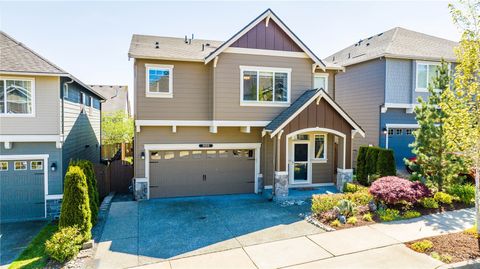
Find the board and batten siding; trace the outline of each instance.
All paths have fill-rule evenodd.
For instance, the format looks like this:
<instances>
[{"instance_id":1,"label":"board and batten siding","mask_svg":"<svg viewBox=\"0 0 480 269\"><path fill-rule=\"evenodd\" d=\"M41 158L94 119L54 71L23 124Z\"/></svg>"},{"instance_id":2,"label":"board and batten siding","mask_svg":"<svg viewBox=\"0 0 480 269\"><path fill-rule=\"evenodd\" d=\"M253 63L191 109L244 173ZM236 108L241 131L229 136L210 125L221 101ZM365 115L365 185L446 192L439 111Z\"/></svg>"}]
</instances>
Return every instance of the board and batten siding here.
<instances>
[{"instance_id":1,"label":"board and batten siding","mask_svg":"<svg viewBox=\"0 0 480 269\"><path fill-rule=\"evenodd\" d=\"M212 76L211 71L212 63L206 65L202 62L193 62L171 61L153 60L135 59L134 69L135 73L135 119L140 120L211 120L212 94L211 80ZM146 97L146 64L173 65L173 98L166 98Z\"/></svg>"},{"instance_id":2,"label":"board and batten siding","mask_svg":"<svg viewBox=\"0 0 480 269\"><path fill-rule=\"evenodd\" d=\"M34 110L35 116L31 117L30 116L24 117L20 116L10 117L8 115L4 116L0 116L0 134L5 135L54 135L60 133L60 81L59 77L43 76L29 76L7 75L0 75L1 79L7 78L10 79L20 79L25 78L34 79L35 83L35 103Z\"/></svg>"},{"instance_id":3,"label":"board and batten siding","mask_svg":"<svg viewBox=\"0 0 480 269\"><path fill-rule=\"evenodd\" d=\"M241 81L240 66L252 66L282 68L291 68L291 104L306 90L311 89L313 84L312 63L312 59L302 58L295 58L272 56L251 55L246 54L222 53L219 57L215 70L214 93L215 112L214 119L219 120L269 121L278 115L286 107L256 106L240 106L240 93Z\"/></svg>"},{"instance_id":4,"label":"board and batten siding","mask_svg":"<svg viewBox=\"0 0 480 269\"><path fill-rule=\"evenodd\" d=\"M385 96L385 60L379 59L369 61L346 67L346 72L336 74L336 88L335 99L339 104L362 128L366 134L365 139L358 135L356 135L352 142L353 155L352 153L353 165L355 167L356 154L360 146L369 144L378 145L380 132L380 106L384 104Z\"/></svg>"},{"instance_id":5,"label":"board and batten siding","mask_svg":"<svg viewBox=\"0 0 480 269\"><path fill-rule=\"evenodd\" d=\"M142 127L141 132L135 134L134 153L135 151L135 177L144 177L145 160L141 160L141 153L144 152L144 144L189 144L212 143L261 143L262 140L261 135L262 128L251 128L251 133L241 133L239 127L219 127L217 133L210 133L208 127L177 127L176 133L173 133L171 127Z\"/></svg>"}]
</instances>

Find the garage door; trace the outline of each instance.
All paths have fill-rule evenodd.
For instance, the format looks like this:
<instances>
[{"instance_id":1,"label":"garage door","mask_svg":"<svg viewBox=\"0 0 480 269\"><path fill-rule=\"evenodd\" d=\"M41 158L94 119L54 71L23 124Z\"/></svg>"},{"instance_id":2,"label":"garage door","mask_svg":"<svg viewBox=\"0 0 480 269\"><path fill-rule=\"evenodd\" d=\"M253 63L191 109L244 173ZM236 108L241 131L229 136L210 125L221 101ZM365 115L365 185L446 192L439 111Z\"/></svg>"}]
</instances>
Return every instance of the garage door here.
<instances>
[{"instance_id":1,"label":"garage door","mask_svg":"<svg viewBox=\"0 0 480 269\"><path fill-rule=\"evenodd\" d=\"M250 193L254 192L254 184L255 162L254 150L187 150L183 151L152 151L150 157L150 198L207 195Z\"/></svg>"},{"instance_id":2,"label":"garage door","mask_svg":"<svg viewBox=\"0 0 480 269\"><path fill-rule=\"evenodd\" d=\"M389 139L388 144L390 149L394 150L395 160L396 160L397 168L404 168L404 158L409 158L413 156L412 150L409 146L415 139L412 132L416 129L402 128L394 128L389 130L389 136L388 134Z\"/></svg>"},{"instance_id":3,"label":"garage door","mask_svg":"<svg viewBox=\"0 0 480 269\"><path fill-rule=\"evenodd\" d=\"M0 217L2 222L9 221L15 221L44 218L45 216L44 177L44 165L43 160L13 160L11 161L0 161Z\"/></svg>"}]
</instances>

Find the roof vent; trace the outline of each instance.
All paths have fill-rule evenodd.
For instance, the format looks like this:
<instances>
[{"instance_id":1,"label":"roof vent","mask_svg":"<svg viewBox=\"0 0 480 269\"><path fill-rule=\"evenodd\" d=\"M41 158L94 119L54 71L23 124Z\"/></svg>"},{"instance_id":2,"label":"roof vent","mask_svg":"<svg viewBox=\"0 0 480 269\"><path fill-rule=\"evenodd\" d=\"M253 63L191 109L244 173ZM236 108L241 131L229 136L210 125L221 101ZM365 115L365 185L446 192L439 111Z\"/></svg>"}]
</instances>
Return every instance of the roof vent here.
<instances>
[{"instance_id":1,"label":"roof vent","mask_svg":"<svg viewBox=\"0 0 480 269\"><path fill-rule=\"evenodd\" d=\"M202 44L202 51L206 50L205 49L205 44Z\"/></svg>"},{"instance_id":2,"label":"roof vent","mask_svg":"<svg viewBox=\"0 0 480 269\"><path fill-rule=\"evenodd\" d=\"M384 34L383 33L380 33L376 36L380 36Z\"/></svg>"},{"instance_id":3,"label":"roof vent","mask_svg":"<svg viewBox=\"0 0 480 269\"><path fill-rule=\"evenodd\" d=\"M159 41L155 42L155 48L158 49L159 47L159 42L157 42Z\"/></svg>"},{"instance_id":4,"label":"roof vent","mask_svg":"<svg viewBox=\"0 0 480 269\"><path fill-rule=\"evenodd\" d=\"M371 43L366 43L366 46L369 46L370 44Z\"/></svg>"},{"instance_id":5,"label":"roof vent","mask_svg":"<svg viewBox=\"0 0 480 269\"><path fill-rule=\"evenodd\" d=\"M184 42L186 45L188 42L187 35L185 35Z\"/></svg>"},{"instance_id":6,"label":"roof vent","mask_svg":"<svg viewBox=\"0 0 480 269\"><path fill-rule=\"evenodd\" d=\"M351 58L351 54L349 52L348 54L348 58L350 59Z\"/></svg>"}]
</instances>

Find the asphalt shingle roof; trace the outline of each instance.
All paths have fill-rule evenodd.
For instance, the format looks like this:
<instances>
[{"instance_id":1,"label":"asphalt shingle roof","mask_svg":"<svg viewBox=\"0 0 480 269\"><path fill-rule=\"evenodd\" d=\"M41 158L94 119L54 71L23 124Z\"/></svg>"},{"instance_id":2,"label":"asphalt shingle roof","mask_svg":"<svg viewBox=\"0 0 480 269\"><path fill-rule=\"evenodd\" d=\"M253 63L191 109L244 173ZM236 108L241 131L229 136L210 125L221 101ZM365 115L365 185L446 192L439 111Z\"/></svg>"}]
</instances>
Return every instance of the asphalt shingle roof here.
<instances>
[{"instance_id":1,"label":"asphalt shingle roof","mask_svg":"<svg viewBox=\"0 0 480 269\"><path fill-rule=\"evenodd\" d=\"M265 128L265 130L272 131L276 130L279 127L287 120L307 102L320 91L322 90L320 89L311 89L313 90L308 90L306 91L292 103L289 107L284 110L268 124Z\"/></svg>"},{"instance_id":2,"label":"asphalt shingle roof","mask_svg":"<svg viewBox=\"0 0 480 269\"><path fill-rule=\"evenodd\" d=\"M112 112L120 110L126 110L127 114L131 115L129 100L128 95L128 86L124 85L90 85L90 87L97 92L102 94L106 98L106 102L102 104L102 111L107 112Z\"/></svg>"},{"instance_id":3,"label":"asphalt shingle roof","mask_svg":"<svg viewBox=\"0 0 480 269\"><path fill-rule=\"evenodd\" d=\"M423 60L438 60L442 58L448 61L455 61L456 57L453 49L459 44L457 42L417 32L399 27L397 27L387 31L362 40L324 59L343 66L347 66L358 63L381 57L399 58Z\"/></svg>"},{"instance_id":4,"label":"asphalt shingle roof","mask_svg":"<svg viewBox=\"0 0 480 269\"><path fill-rule=\"evenodd\" d=\"M21 43L12 38L2 31L0 31L0 71L9 72L41 73L50 74L68 74L68 73L56 66L33 51Z\"/></svg>"}]
</instances>

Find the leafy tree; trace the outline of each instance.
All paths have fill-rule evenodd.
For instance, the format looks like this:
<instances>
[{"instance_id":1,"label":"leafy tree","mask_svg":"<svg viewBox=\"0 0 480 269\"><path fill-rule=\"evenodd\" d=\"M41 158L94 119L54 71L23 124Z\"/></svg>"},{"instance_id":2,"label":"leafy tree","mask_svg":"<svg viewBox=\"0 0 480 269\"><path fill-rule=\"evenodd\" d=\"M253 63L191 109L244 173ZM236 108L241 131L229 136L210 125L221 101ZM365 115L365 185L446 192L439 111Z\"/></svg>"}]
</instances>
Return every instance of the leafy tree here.
<instances>
[{"instance_id":1,"label":"leafy tree","mask_svg":"<svg viewBox=\"0 0 480 269\"><path fill-rule=\"evenodd\" d=\"M480 1L459 0L458 5L450 4L449 6L454 22L462 32L462 37L456 52L458 64L455 69L454 89L445 91L444 101L440 105L447 115L444 125L445 131L448 138L447 146L453 150L463 155L476 172L475 181L475 197L477 224L480 223L479 194L480 168ZM480 225L477 225L477 232L480 233Z\"/></svg>"},{"instance_id":2,"label":"leafy tree","mask_svg":"<svg viewBox=\"0 0 480 269\"><path fill-rule=\"evenodd\" d=\"M442 92L449 88L451 83L451 78L448 65L443 59L441 64L436 71L436 77L433 78L433 83L428 86L429 96L425 102L422 97L418 97L419 106L415 108L416 118L420 127L414 132L415 140L411 146L413 147L413 152L417 157L418 171L417 172L420 176L436 186L439 191L457 181L459 173L464 171L464 165L461 157L449 151L446 146L447 142L447 137L444 129L443 122L446 117L445 112L438 107L442 100Z\"/></svg>"},{"instance_id":3,"label":"leafy tree","mask_svg":"<svg viewBox=\"0 0 480 269\"><path fill-rule=\"evenodd\" d=\"M120 110L120 111L105 113L102 116L102 145L109 145L121 143L128 143L133 140L134 130L134 124L133 119L126 114L125 111Z\"/></svg>"},{"instance_id":4,"label":"leafy tree","mask_svg":"<svg viewBox=\"0 0 480 269\"><path fill-rule=\"evenodd\" d=\"M59 226L60 228L77 226L76 227L80 230L85 241L91 239L91 230L92 226L87 183L85 175L80 167L76 166L69 166L68 170L65 176L64 191L59 222Z\"/></svg>"},{"instance_id":5,"label":"leafy tree","mask_svg":"<svg viewBox=\"0 0 480 269\"><path fill-rule=\"evenodd\" d=\"M76 160L78 161L73 161L69 164L72 165L77 166L81 168L85 175L87 183L89 202L91 213L91 218L92 226L96 224L98 214L99 204L100 204L98 191L97 186L97 182L92 162L85 160Z\"/></svg>"}]
</instances>

